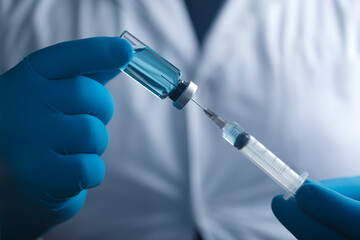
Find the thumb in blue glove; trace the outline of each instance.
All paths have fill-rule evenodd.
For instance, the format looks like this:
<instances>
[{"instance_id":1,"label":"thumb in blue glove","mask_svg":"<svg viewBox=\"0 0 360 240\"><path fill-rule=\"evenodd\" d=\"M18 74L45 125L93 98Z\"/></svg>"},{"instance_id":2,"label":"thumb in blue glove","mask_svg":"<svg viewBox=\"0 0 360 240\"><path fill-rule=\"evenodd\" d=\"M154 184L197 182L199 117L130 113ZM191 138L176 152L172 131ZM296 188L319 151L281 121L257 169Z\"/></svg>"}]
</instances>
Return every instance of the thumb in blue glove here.
<instances>
[{"instance_id":1,"label":"thumb in blue glove","mask_svg":"<svg viewBox=\"0 0 360 240\"><path fill-rule=\"evenodd\" d=\"M360 177L352 177L350 178L343 178L326 180L318 182L308 181L299 189L295 196L297 198L292 198L286 201L279 195L274 198L272 204L272 209L275 215L278 219L293 235L299 239L360 239L360 229L357 227L360 220Z\"/></svg>"},{"instance_id":2,"label":"thumb in blue glove","mask_svg":"<svg viewBox=\"0 0 360 240\"><path fill-rule=\"evenodd\" d=\"M104 164L100 157L107 147L108 137L105 125L110 121L114 107L113 99L104 84L119 73L121 68L125 67L132 57L133 49L129 43L119 38L100 37L61 43L35 52L27 57L16 66L0 76L0 164L1 234L4 239L28 239L35 238L51 227L70 218L80 210L86 197L86 190L100 184L105 174Z\"/></svg>"}]
</instances>

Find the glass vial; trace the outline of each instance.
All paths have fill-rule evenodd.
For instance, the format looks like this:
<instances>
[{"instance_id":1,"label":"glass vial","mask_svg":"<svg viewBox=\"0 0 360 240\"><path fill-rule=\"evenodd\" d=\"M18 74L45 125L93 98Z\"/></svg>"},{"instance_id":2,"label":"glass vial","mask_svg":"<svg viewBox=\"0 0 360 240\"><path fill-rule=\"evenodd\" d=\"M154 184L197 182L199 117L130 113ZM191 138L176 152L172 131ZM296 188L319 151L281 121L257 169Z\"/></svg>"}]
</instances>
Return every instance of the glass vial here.
<instances>
[{"instance_id":1,"label":"glass vial","mask_svg":"<svg viewBox=\"0 0 360 240\"><path fill-rule=\"evenodd\" d=\"M197 89L197 85L192 82L186 82L181 79L181 71L142 42L130 33L124 30L120 37L128 41L132 46L134 50L134 54L132 59L125 69L123 71L129 76L138 82L156 96L162 99L168 97L174 101L174 106L179 109L182 109L192 97L195 93Z\"/></svg>"}]
</instances>

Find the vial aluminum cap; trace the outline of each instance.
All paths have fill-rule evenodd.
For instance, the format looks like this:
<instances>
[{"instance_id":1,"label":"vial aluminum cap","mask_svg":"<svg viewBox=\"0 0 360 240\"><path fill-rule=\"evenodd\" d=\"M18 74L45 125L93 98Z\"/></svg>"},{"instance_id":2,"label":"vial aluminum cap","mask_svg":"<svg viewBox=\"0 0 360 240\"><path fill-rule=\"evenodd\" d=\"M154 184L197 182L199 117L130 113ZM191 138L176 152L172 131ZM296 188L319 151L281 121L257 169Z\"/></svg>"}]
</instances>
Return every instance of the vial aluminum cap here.
<instances>
[{"instance_id":1,"label":"vial aluminum cap","mask_svg":"<svg viewBox=\"0 0 360 240\"><path fill-rule=\"evenodd\" d=\"M188 85L184 91L182 93L176 101L174 101L173 106L180 110L181 109L188 103L196 92L198 87L196 84L190 81Z\"/></svg>"}]
</instances>

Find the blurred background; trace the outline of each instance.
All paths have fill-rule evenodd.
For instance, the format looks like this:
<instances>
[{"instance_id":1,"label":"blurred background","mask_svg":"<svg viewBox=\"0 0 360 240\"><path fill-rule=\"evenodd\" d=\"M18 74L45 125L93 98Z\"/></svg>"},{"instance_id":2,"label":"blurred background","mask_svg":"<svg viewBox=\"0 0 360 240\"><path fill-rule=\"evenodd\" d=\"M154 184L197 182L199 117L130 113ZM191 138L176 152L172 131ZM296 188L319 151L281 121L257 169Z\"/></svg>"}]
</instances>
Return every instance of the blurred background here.
<instances>
[{"instance_id":1,"label":"blurred background","mask_svg":"<svg viewBox=\"0 0 360 240\"><path fill-rule=\"evenodd\" d=\"M125 28L180 69L184 80L195 82L199 87L195 99L231 121L235 120L298 173L308 171L314 180L344 176L358 175L360 171L359 151L360 147L360 2L341 0L227 0L195 1L95 0L0 0L0 74L13 67L27 55L41 48L64 41L99 36L119 36ZM259 239L291 239L295 238L275 219L270 207L272 197L283 192L273 181L222 139L220 131L207 119L196 105L189 103L181 112L174 108L169 100L160 101L133 80L122 73L106 85L115 100L115 114L108 127L110 141L109 146L103 157L106 167L106 175L102 185L89 191L85 206L75 217L48 232L43 239L136 239L149 240L170 239L174 240Z\"/></svg>"}]
</instances>

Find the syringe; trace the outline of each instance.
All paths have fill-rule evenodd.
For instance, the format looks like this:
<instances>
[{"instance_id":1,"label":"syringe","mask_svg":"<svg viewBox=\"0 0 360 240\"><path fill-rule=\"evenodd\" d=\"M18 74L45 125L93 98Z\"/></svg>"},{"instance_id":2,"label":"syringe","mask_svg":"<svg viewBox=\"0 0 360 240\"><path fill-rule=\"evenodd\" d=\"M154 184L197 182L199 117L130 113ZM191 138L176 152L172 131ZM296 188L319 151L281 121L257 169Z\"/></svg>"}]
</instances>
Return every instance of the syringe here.
<instances>
[{"instance_id":1,"label":"syringe","mask_svg":"<svg viewBox=\"0 0 360 240\"><path fill-rule=\"evenodd\" d=\"M251 161L284 189L288 192L284 195L284 199L288 199L289 197L293 196L306 179L309 173L305 172L299 176L296 172L289 167L269 150L252 136L245 132L245 130L236 123L229 123L225 120L207 108L203 107L199 103L192 99L197 105L203 109L204 113L220 127L223 131L222 137L232 145L238 149Z\"/></svg>"}]
</instances>

